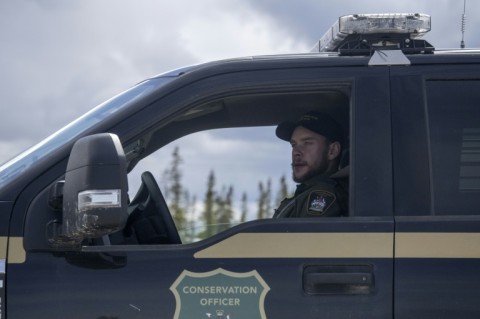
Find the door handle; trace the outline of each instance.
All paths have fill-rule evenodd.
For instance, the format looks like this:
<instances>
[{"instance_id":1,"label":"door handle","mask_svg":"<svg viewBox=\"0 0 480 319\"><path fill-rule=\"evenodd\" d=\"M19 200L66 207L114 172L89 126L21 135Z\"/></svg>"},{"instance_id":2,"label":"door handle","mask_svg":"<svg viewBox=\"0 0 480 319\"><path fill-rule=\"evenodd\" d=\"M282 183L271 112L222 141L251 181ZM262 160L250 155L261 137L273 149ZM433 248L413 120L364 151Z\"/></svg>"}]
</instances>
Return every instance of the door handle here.
<instances>
[{"instance_id":1,"label":"door handle","mask_svg":"<svg viewBox=\"0 0 480 319\"><path fill-rule=\"evenodd\" d=\"M310 273L306 275L306 281L314 285L325 285L329 284L348 285L367 285L372 283L372 274L368 273Z\"/></svg>"},{"instance_id":2,"label":"door handle","mask_svg":"<svg viewBox=\"0 0 480 319\"><path fill-rule=\"evenodd\" d=\"M304 269L303 282L304 291L308 294L368 294L372 292L374 288L374 280L373 267L370 265L335 265L331 266L325 265L319 265L317 266L309 266Z\"/></svg>"}]
</instances>

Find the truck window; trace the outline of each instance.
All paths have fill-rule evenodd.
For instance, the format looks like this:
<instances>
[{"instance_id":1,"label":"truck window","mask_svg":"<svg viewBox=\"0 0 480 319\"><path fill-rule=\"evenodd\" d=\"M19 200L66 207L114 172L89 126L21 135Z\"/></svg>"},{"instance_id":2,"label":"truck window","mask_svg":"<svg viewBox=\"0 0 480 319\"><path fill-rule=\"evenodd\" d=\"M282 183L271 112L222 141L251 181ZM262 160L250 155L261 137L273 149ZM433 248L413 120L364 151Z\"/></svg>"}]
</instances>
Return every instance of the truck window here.
<instances>
[{"instance_id":1,"label":"truck window","mask_svg":"<svg viewBox=\"0 0 480 319\"><path fill-rule=\"evenodd\" d=\"M317 110L328 112L340 119L347 133L349 129L348 101L342 93L338 98L327 92L313 95L276 95L227 98L223 101L197 107L198 111L190 111L166 127L171 132L202 125L207 122L208 117L214 118L213 127L217 126L224 104L236 107L228 110L228 118L233 116L236 126L231 128L201 130L173 140L141 160L129 174L129 196L135 206L137 194L141 188L141 174L146 171L150 172L156 181L183 243L193 242L207 238L246 221L272 218L274 211L283 199L292 195L296 186L291 177L291 144L275 136L276 123L286 120L297 121L306 111ZM323 93L330 100L328 106L303 102L315 98L322 98ZM345 143L343 165L348 164L348 147ZM206 119L188 115L206 113ZM257 104L256 110L250 109ZM267 124L260 126L256 123Z\"/></svg>"},{"instance_id":2,"label":"truck window","mask_svg":"<svg viewBox=\"0 0 480 319\"><path fill-rule=\"evenodd\" d=\"M480 125L478 121L480 114L478 103L480 99L480 81L472 80L426 80L406 77L399 79L399 96L393 100L393 139L395 174L395 204L396 216L415 216L478 215L480 202ZM412 90L423 85L425 90ZM407 91L412 93L407 96Z\"/></svg>"},{"instance_id":3,"label":"truck window","mask_svg":"<svg viewBox=\"0 0 480 319\"><path fill-rule=\"evenodd\" d=\"M480 81L429 81L426 86L427 104L428 128L431 161L433 214L438 215L470 215L479 214L480 200L480 121L480 109L478 105L480 98Z\"/></svg>"},{"instance_id":4,"label":"truck window","mask_svg":"<svg viewBox=\"0 0 480 319\"><path fill-rule=\"evenodd\" d=\"M172 214L183 243L201 240L243 222L258 219L271 218L275 209L283 198L294 193L295 185L291 178L290 155L290 145L278 139L275 135L275 126L262 127L236 128L211 130L191 134L173 142L144 159L129 175L129 195L132 200L141 183L140 176L144 171L150 171L154 176Z\"/></svg>"}]
</instances>

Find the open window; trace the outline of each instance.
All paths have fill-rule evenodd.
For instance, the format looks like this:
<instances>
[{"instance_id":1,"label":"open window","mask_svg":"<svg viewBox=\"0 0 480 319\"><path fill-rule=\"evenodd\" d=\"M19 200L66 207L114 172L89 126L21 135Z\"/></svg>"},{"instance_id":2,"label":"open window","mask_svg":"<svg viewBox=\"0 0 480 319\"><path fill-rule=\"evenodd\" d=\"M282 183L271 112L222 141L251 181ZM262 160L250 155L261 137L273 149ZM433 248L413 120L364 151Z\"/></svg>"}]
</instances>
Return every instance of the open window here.
<instances>
[{"instance_id":1,"label":"open window","mask_svg":"<svg viewBox=\"0 0 480 319\"><path fill-rule=\"evenodd\" d=\"M166 124L147 132L139 138L124 147L130 164L129 182L132 204L131 211L138 215L139 195L145 188L145 174L156 181L162 199L155 199L163 209L168 211L165 215L171 215L183 243L198 241L247 221L272 217L274 210L285 196L293 194L296 185L291 179L291 146L275 136L275 125L286 120L297 120L302 114L313 110L328 113L345 127L345 136L349 137L350 113L350 101L348 87L337 86L311 92L269 93L228 96L192 106ZM128 238L127 242L154 243L173 243L160 235L170 232L167 221L162 225L154 221L155 217L151 217L153 225L149 225L145 219L130 222L129 226L137 224L137 230L127 230L126 235L131 236L138 232L151 231L149 238ZM347 142L343 150L342 175L348 180L349 147ZM147 195L142 201L148 202Z\"/></svg>"}]
</instances>

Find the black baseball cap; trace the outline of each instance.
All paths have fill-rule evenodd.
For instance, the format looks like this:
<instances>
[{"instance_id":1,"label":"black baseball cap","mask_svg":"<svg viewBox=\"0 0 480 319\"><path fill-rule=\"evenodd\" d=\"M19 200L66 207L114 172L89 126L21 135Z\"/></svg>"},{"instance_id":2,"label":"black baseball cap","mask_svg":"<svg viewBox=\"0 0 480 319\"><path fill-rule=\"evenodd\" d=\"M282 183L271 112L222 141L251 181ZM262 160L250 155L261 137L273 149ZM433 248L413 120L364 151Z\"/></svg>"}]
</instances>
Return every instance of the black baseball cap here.
<instances>
[{"instance_id":1,"label":"black baseball cap","mask_svg":"<svg viewBox=\"0 0 480 319\"><path fill-rule=\"evenodd\" d=\"M340 124L327 114L319 112L308 112L302 116L297 122L286 121L279 124L276 129L276 136L285 141L290 141L293 132L297 127L301 126L326 137L330 142L339 142L343 147L344 137L343 129Z\"/></svg>"}]
</instances>

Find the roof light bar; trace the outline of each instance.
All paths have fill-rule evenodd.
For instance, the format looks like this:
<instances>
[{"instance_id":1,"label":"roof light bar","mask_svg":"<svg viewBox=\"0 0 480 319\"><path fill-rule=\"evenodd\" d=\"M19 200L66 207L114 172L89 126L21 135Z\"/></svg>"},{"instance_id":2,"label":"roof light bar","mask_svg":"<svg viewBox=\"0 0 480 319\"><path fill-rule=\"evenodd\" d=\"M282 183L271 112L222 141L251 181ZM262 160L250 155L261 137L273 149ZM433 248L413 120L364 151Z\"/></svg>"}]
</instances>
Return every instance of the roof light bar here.
<instances>
[{"instance_id":1,"label":"roof light bar","mask_svg":"<svg viewBox=\"0 0 480 319\"><path fill-rule=\"evenodd\" d=\"M429 15L417 13L409 14L402 14L388 13L386 14L360 14L348 15L340 17L326 33L322 37L317 44L313 51L320 52L331 52L336 51L347 38L353 35L361 35L372 38L373 35L389 35L411 39L420 37L431 29L431 19Z\"/></svg>"}]
</instances>

